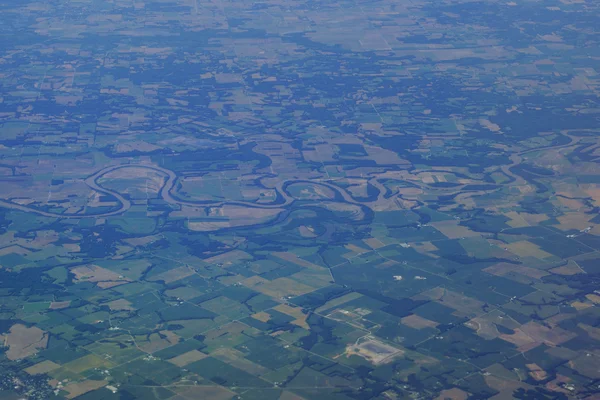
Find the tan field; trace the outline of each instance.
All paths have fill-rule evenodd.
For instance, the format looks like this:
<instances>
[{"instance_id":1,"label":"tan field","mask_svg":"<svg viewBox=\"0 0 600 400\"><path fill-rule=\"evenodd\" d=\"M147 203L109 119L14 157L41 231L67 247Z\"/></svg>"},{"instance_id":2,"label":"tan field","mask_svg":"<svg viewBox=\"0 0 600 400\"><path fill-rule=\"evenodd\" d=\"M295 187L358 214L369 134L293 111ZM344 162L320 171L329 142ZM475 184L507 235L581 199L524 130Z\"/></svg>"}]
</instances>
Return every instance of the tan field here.
<instances>
[{"instance_id":1,"label":"tan field","mask_svg":"<svg viewBox=\"0 0 600 400\"><path fill-rule=\"evenodd\" d=\"M5 335L4 344L8 349L6 352L6 357L10 360L16 360L25 358L35 354L39 351L46 348L49 338L49 334L36 327L31 327L29 328L21 324L15 324L10 328L9 332Z\"/></svg>"},{"instance_id":2,"label":"tan field","mask_svg":"<svg viewBox=\"0 0 600 400\"><path fill-rule=\"evenodd\" d=\"M84 266L72 268L71 271L75 276L75 283L84 282L91 282L96 283L98 287L106 289L131 282L131 280L107 269L94 265L87 265L89 266Z\"/></svg>"},{"instance_id":3,"label":"tan field","mask_svg":"<svg viewBox=\"0 0 600 400\"><path fill-rule=\"evenodd\" d=\"M73 399L86 393L100 388L108 385L109 381L85 380L85 381L69 383L62 389L69 393L66 397L69 399Z\"/></svg>"},{"instance_id":4,"label":"tan field","mask_svg":"<svg viewBox=\"0 0 600 400\"><path fill-rule=\"evenodd\" d=\"M178 366L183 367L194 362L208 357L209 356L197 350L192 350L190 351L168 360L169 362Z\"/></svg>"},{"instance_id":5,"label":"tan field","mask_svg":"<svg viewBox=\"0 0 600 400\"><path fill-rule=\"evenodd\" d=\"M60 365L48 360L46 360L25 369L26 372L32 375L45 374L60 368Z\"/></svg>"},{"instance_id":6,"label":"tan field","mask_svg":"<svg viewBox=\"0 0 600 400\"><path fill-rule=\"evenodd\" d=\"M410 327L416 329L431 328L435 328L439 323L424 318L414 314L406 317L401 318L402 325L403 324Z\"/></svg>"}]
</instances>

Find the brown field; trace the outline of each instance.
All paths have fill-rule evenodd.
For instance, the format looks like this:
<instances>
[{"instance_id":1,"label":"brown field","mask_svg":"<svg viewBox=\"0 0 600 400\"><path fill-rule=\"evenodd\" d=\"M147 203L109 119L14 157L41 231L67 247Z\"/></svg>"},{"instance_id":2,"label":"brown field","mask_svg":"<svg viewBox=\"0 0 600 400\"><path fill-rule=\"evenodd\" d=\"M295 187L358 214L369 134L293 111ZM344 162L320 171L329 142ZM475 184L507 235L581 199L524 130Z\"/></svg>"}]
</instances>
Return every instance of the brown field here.
<instances>
[{"instance_id":1,"label":"brown field","mask_svg":"<svg viewBox=\"0 0 600 400\"><path fill-rule=\"evenodd\" d=\"M153 333L148 336L136 337L136 343L138 348L143 351L148 353L152 353L171 346L179 342L179 338L180 337L169 331L162 331L159 333Z\"/></svg>"},{"instance_id":2,"label":"brown field","mask_svg":"<svg viewBox=\"0 0 600 400\"><path fill-rule=\"evenodd\" d=\"M221 276L216 279L221 283L227 286L234 285L241 281L245 279L246 277L242 275L236 274L237 275L233 275Z\"/></svg>"},{"instance_id":3,"label":"brown field","mask_svg":"<svg viewBox=\"0 0 600 400\"><path fill-rule=\"evenodd\" d=\"M481 235L473 231L468 228L469 227L460 226L458 221L451 220L447 221L442 221L436 222L429 224L441 232L445 236L450 239L457 239L463 237L478 237Z\"/></svg>"},{"instance_id":4,"label":"brown field","mask_svg":"<svg viewBox=\"0 0 600 400\"><path fill-rule=\"evenodd\" d=\"M171 283L190 276L196 273L187 266L181 266L154 276L147 280L152 281L163 281L167 284Z\"/></svg>"},{"instance_id":5,"label":"brown field","mask_svg":"<svg viewBox=\"0 0 600 400\"><path fill-rule=\"evenodd\" d=\"M545 271L520 265L511 264L507 263L499 263L492 266L488 267L482 270L493 275L500 276L506 276L515 273L539 280L545 276L550 275Z\"/></svg>"},{"instance_id":6,"label":"brown field","mask_svg":"<svg viewBox=\"0 0 600 400\"><path fill-rule=\"evenodd\" d=\"M111 310L116 311L131 311L135 309L132 307L132 303L125 299L117 299L119 300L114 300L105 304L110 307Z\"/></svg>"},{"instance_id":7,"label":"brown field","mask_svg":"<svg viewBox=\"0 0 600 400\"><path fill-rule=\"evenodd\" d=\"M170 359L167 361L180 367L183 367L193 362L198 361L207 357L208 355L197 350L192 350L190 351Z\"/></svg>"},{"instance_id":8,"label":"brown field","mask_svg":"<svg viewBox=\"0 0 600 400\"><path fill-rule=\"evenodd\" d=\"M213 340L222 336L227 335L236 335L240 334L249 327L239 322L232 322L217 329L212 330L204 334L206 340Z\"/></svg>"},{"instance_id":9,"label":"brown field","mask_svg":"<svg viewBox=\"0 0 600 400\"><path fill-rule=\"evenodd\" d=\"M556 218L561 223L553 225L559 229L566 231L573 229L578 230L583 230L589 227L593 227L594 223L590 223L590 219L594 216L590 214L585 214L582 212L570 212ZM597 228L595 233L593 234L598 234ZM594 229L591 230L594 231Z\"/></svg>"},{"instance_id":10,"label":"brown field","mask_svg":"<svg viewBox=\"0 0 600 400\"><path fill-rule=\"evenodd\" d=\"M493 322L483 319L475 318L466 322L464 325L476 331L477 334L485 339L489 340L497 338L500 334L496 326Z\"/></svg>"},{"instance_id":11,"label":"brown field","mask_svg":"<svg viewBox=\"0 0 600 400\"><path fill-rule=\"evenodd\" d=\"M441 287L437 287L421 293L412 298L416 300L434 300L441 304L456 310L454 314L458 316L475 316L483 313L484 303L476 299L462 295L462 294L451 291Z\"/></svg>"},{"instance_id":12,"label":"brown field","mask_svg":"<svg viewBox=\"0 0 600 400\"><path fill-rule=\"evenodd\" d=\"M598 185L591 184L589 185L583 185L582 189L586 192L586 194L592 198L596 206L600 205L600 187L598 187Z\"/></svg>"},{"instance_id":13,"label":"brown field","mask_svg":"<svg viewBox=\"0 0 600 400\"><path fill-rule=\"evenodd\" d=\"M3 181L2 199L11 199L12 202L23 205L43 205L47 204L48 198L48 188L49 182L43 179L38 180L29 180L25 182L16 181L12 182L7 181ZM52 201L58 201L67 200L64 207L68 209L71 204L70 199L76 197L81 201L88 203L97 193L85 184L82 179L52 187Z\"/></svg>"},{"instance_id":14,"label":"brown field","mask_svg":"<svg viewBox=\"0 0 600 400\"><path fill-rule=\"evenodd\" d=\"M562 384L571 382L571 379L568 377L560 374L556 374L556 378L554 380L550 381L545 384L546 389L556 392L559 392L568 395L572 393L564 388L558 385L562 383ZM586 397L586 400L592 400L596 398L594 395Z\"/></svg>"},{"instance_id":15,"label":"brown field","mask_svg":"<svg viewBox=\"0 0 600 400\"><path fill-rule=\"evenodd\" d=\"M71 301L62 301L60 302L52 302L50 305L49 309L54 310L66 308L70 307Z\"/></svg>"},{"instance_id":16,"label":"brown field","mask_svg":"<svg viewBox=\"0 0 600 400\"><path fill-rule=\"evenodd\" d=\"M235 264L241 261L247 260L251 260L252 256L245 252L240 250L235 250L228 252L215 256L202 260L209 264L221 264L225 268L228 266Z\"/></svg>"},{"instance_id":17,"label":"brown field","mask_svg":"<svg viewBox=\"0 0 600 400\"><path fill-rule=\"evenodd\" d=\"M495 325L500 325L509 329L514 329L519 328L520 324L499 310L494 310L479 317L472 319L464 324L471 329L476 330L477 334L486 339L493 339L501 335Z\"/></svg>"},{"instance_id":18,"label":"brown field","mask_svg":"<svg viewBox=\"0 0 600 400\"><path fill-rule=\"evenodd\" d=\"M530 223L525 220L521 214L515 211L510 211L510 212L503 214L511 220L507 222L508 225L514 228L530 226Z\"/></svg>"},{"instance_id":19,"label":"brown field","mask_svg":"<svg viewBox=\"0 0 600 400\"><path fill-rule=\"evenodd\" d=\"M485 194L485 192L469 192L465 193L460 193L454 197L454 201L456 205L451 205L447 207L452 208L458 206L463 206L469 208L473 208L477 207L476 197L480 196Z\"/></svg>"},{"instance_id":20,"label":"brown field","mask_svg":"<svg viewBox=\"0 0 600 400\"><path fill-rule=\"evenodd\" d=\"M302 237L307 238L312 238L317 237L317 234L314 233L314 229L313 228L308 226L303 225L299 227L298 228L299 232Z\"/></svg>"},{"instance_id":21,"label":"brown field","mask_svg":"<svg viewBox=\"0 0 600 400\"><path fill-rule=\"evenodd\" d=\"M2 17L17 27L0 60L0 138L0 273L0 353L5 353L10 372L58 389L57 398L107 400L140 396L147 400L348 400L371 397L383 400L506 400L541 397L584 400L600 399L600 291L595 272L600 262L600 150L600 38L593 22L600 13L600 0L436 0L328 3L308 2L162 0L45 2L1 1ZM7 389L8 400L31 396L33 388ZM18 278L34 276L29 289Z\"/></svg>"},{"instance_id":22,"label":"brown field","mask_svg":"<svg viewBox=\"0 0 600 400\"><path fill-rule=\"evenodd\" d=\"M571 314L561 313L548 318L544 320L544 324L548 326L553 327L568 319L575 317L575 314Z\"/></svg>"},{"instance_id":23,"label":"brown field","mask_svg":"<svg viewBox=\"0 0 600 400\"><path fill-rule=\"evenodd\" d=\"M439 258L438 254L432 253L439 249L432 243L430 242L422 242L420 243L415 243L411 244L412 248L418 252L422 254L430 256L434 258Z\"/></svg>"},{"instance_id":24,"label":"brown field","mask_svg":"<svg viewBox=\"0 0 600 400\"><path fill-rule=\"evenodd\" d=\"M352 180L347 180L347 181L351 186L346 187L346 191L352 195L354 197L366 197L368 188L367 181L362 179L360 180L354 179Z\"/></svg>"},{"instance_id":25,"label":"brown field","mask_svg":"<svg viewBox=\"0 0 600 400\"><path fill-rule=\"evenodd\" d=\"M290 189L294 186L299 186L304 187L297 198L302 199L310 199L314 200L319 199L324 199L331 200L335 198L335 192L331 189L325 186L317 184L303 183L294 183L287 188Z\"/></svg>"},{"instance_id":26,"label":"brown field","mask_svg":"<svg viewBox=\"0 0 600 400\"><path fill-rule=\"evenodd\" d=\"M363 146L368 154L368 156L378 164L392 164L408 166L410 165L410 162L399 157L397 153L380 147L372 146Z\"/></svg>"},{"instance_id":27,"label":"brown field","mask_svg":"<svg viewBox=\"0 0 600 400\"><path fill-rule=\"evenodd\" d=\"M232 226L229 221L217 221L205 222L207 221L197 222L189 221L187 224L187 228L192 231L199 232L204 232L215 231L221 229L229 228Z\"/></svg>"},{"instance_id":28,"label":"brown field","mask_svg":"<svg viewBox=\"0 0 600 400\"><path fill-rule=\"evenodd\" d=\"M508 244L504 244L507 250L521 257L534 257L540 259L548 258L553 257L553 255L541 249L540 247L533 243L528 241L519 241Z\"/></svg>"},{"instance_id":29,"label":"brown field","mask_svg":"<svg viewBox=\"0 0 600 400\"><path fill-rule=\"evenodd\" d=\"M530 363L532 364L526 364L526 366L529 370L529 374L534 380L538 381L545 380L548 376L545 370L544 370L538 365L534 363Z\"/></svg>"},{"instance_id":30,"label":"brown field","mask_svg":"<svg viewBox=\"0 0 600 400\"><path fill-rule=\"evenodd\" d=\"M385 246L386 245L379 240L380 239L374 238L369 238L363 240L370 248L376 250L380 248Z\"/></svg>"},{"instance_id":31,"label":"brown field","mask_svg":"<svg viewBox=\"0 0 600 400\"><path fill-rule=\"evenodd\" d=\"M441 391L439 396L434 399L436 400L467 400L470 394L458 388L452 388L454 389L449 389Z\"/></svg>"},{"instance_id":32,"label":"brown field","mask_svg":"<svg viewBox=\"0 0 600 400\"><path fill-rule=\"evenodd\" d=\"M295 254L287 252L277 252L272 254L274 256L282 260L287 261L300 266L311 269L323 270L325 268L315 264L309 262L299 257Z\"/></svg>"},{"instance_id":33,"label":"brown field","mask_svg":"<svg viewBox=\"0 0 600 400\"><path fill-rule=\"evenodd\" d=\"M217 358L218 359L244 371L256 376L262 375L270 371L269 369L253 362L245 358L243 353L235 349L231 348L220 348L211 353L211 357Z\"/></svg>"},{"instance_id":34,"label":"brown field","mask_svg":"<svg viewBox=\"0 0 600 400\"><path fill-rule=\"evenodd\" d=\"M131 245L136 247L139 246L144 246L153 242L157 241L161 239L161 235L150 235L152 236L147 236L135 238L129 238L122 240L125 242Z\"/></svg>"},{"instance_id":35,"label":"brown field","mask_svg":"<svg viewBox=\"0 0 600 400\"><path fill-rule=\"evenodd\" d=\"M415 314L413 314L408 316L401 319L402 324L410 327L415 329L434 328L439 324L436 322L426 319Z\"/></svg>"},{"instance_id":36,"label":"brown field","mask_svg":"<svg viewBox=\"0 0 600 400\"><path fill-rule=\"evenodd\" d=\"M110 382L103 380L104 381L88 380L84 380L86 381L70 383L62 388L69 393L66 397L69 399L75 398L93 390L95 390L107 385Z\"/></svg>"},{"instance_id":37,"label":"brown field","mask_svg":"<svg viewBox=\"0 0 600 400\"><path fill-rule=\"evenodd\" d=\"M438 182L447 182L445 174L443 173L422 172L420 173L416 173L414 176L419 180L423 182L423 183L430 184Z\"/></svg>"},{"instance_id":38,"label":"brown field","mask_svg":"<svg viewBox=\"0 0 600 400\"><path fill-rule=\"evenodd\" d=\"M575 301L571 303L571 305L572 307L579 311L581 310L585 310L586 309L594 306L593 304L585 302Z\"/></svg>"},{"instance_id":39,"label":"brown field","mask_svg":"<svg viewBox=\"0 0 600 400\"><path fill-rule=\"evenodd\" d=\"M484 378L486 384L491 388L499 392L493 399L496 400L513 399L512 394L513 396L514 391L520 388L524 388L531 389L531 386L521 382L509 380L502 379L497 377L493 375L489 375Z\"/></svg>"},{"instance_id":40,"label":"brown field","mask_svg":"<svg viewBox=\"0 0 600 400\"><path fill-rule=\"evenodd\" d=\"M275 310L293 317L297 319L291 321L291 323L301 327L308 330L310 328L306 321L308 315L303 313L301 307L293 307L285 304L281 304L273 308Z\"/></svg>"},{"instance_id":41,"label":"brown field","mask_svg":"<svg viewBox=\"0 0 600 400\"><path fill-rule=\"evenodd\" d=\"M315 290L314 288L288 278L278 278L272 281L267 280L258 276L254 276L246 279L240 282L245 286L277 299L289 296L298 296Z\"/></svg>"},{"instance_id":42,"label":"brown field","mask_svg":"<svg viewBox=\"0 0 600 400\"><path fill-rule=\"evenodd\" d=\"M336 154L336 150L333 144L327 143L321 144L314 144L314 150L303 150L302 153L307 160L311 160L319 163L328 161L331 162L335 161L334 155Z\"/></svg>"},{"instance_id":43,"label":"brown field","mask_svg":"<svg viewBox=\"0 0 600 400\"><path fill-rule=\"evenodd\" d=\"M362 295L356 292L352 292L337 298L330 300L316 310L317 313L321 313L325 311L339 306L348 302L356 299L362 297Z\"/></svg>"},{"instance_id":44,"label":"brown field","mask_svg":"<svg viewBox=\"0 0 600 400\"><path fill-rule=\"evenodd\" d=\"M325 268L320 268L319 270L309 269L305 269L294 274L288 277L302 284L315 288L315 289L327 286L332 283L333 279L329 270Z\"/></svg>"},{"instance_id":45,"label":"brown field","mask_svg":"<svg viewBox=\"0 0 600 400\"><path fill-rule=\"evenodd\" d=\"M18 245L14 245L6 247L0 249L0 256L2 256L10 254L16 254L20 255L25 256L31 253L31 251L24 248Z\"/></svg>"},{"instance_id":46,"label":"brown field","mask_svg":"<svg viewBox=\"0 0 600 400\"><path fill-rule=\"evenodd\" d=\"M113 287L131 282L131 280L116 273L96 265L91 265L87 266L82 266L73 268L69 271L75 275L74 283L86 282L93 282L99 287L105 289Z\"/></svg>"},{"instance_id":47,"label":"brown field","mask_svg":"<svg viewBox=\"0 0 600 400\"><path fill-rule=\"evenodd\" d=\"M114 366L113 363L96 355L92 354L87 355L79 358L64 364L64 367L76 373L80 373L94 368L108 368Z\"/></svg>"},{"instance_id":48,"label":"brown field","mask_svg":"<svg viewBox=\"0 0 600 400\"><path fill-rule=\"evenodd\" d=\"M130 183L122 189L118 191L122 193L128 193L134 195L137 193L150 193L157 194L163 186L166 178L166 174L152 169L140 167L129 167L125 168L120 168L108 172L98 179L98 183L102 185L113 180L126 180Z\"/></svg>"},{"instance_id":49,"label":"brown field","mask_svg":"<svg viewBox=\"0 0 600 400\"><path fill-rule=\"evenodd\" d=\"M87 202L87 206L92 207L99 207L103 206L112 207L118 206L119 202L109 201L103 201L99 192L94 192L88 197Z\"/></svg>"},{"instance_id":50,"label":"brown field","mask_svg":"<svg viewBox=\"0 0 600 400\"><path fill-rule=\"evenodd\" d=\"M500 363L497 363L485 368L485 371L497 377L502 379L515 380L519 380L519 375L513 371L508 369Z\"/></svg>"},{"instance_id":51,"label":"brown field","mask_svg":"<svg viewBox=\"0 0 600 400\"><path fill-rule=\"evenodd\" d=\"M563 266L557 267L549 270L549 272L559 275L563 275L568 276L580 274L585 273L585 271L581 268L577 262L573 260L569 260L567 264Z\"/></svg>"},{"instance_id":52,"label":"brown field","mask_svg":"<svg viewBox=\"0 0 600 400\"><path fill-rule=\"evenodd\" d=\"M508 334L502 334L498 336L500 338L508 342L512 343L520 349L528 348L532 348L538 346L542 342L537 341L521 330L522 329L516 328L518 329L514 329L515 333L510 335Z\"/></svg>"},{"instance_id":53,"label":"brown field","mask_svg":"<svg viewBox=\"0 0 600 400\"><path fill-rule=\"evenodd\" d=\"M360 315L353 312L342 309L336 309L326 315L327 318L332 319L337 321L341 321L350 322L360 318Z\"/></svg>"},{"instance_id":54,"label":"brown field","mask_svg":"<svg viewBox=\"0 0 600 400\"><path fill-rule=\"evenodd\" d=\"M498 330L497 325L487 320L479 320L475 319L467 322L465 325L474 329L475 329L477 334L482 337L488 340L494 339L502 335L500 333Z\"/></svg>"},{"instance_id":55,"label":"brown field","mask_svg":"<svg viewBox=\"0 0 600 400\"><path fill-rule=\"evenodd\" d=\"M256 313L250 316L253 318L259 321L263 322L267 322L271 319L271 315L266 312L263 311L263 312Z\"/></svg>"},{"instance_id":56,"label":"brown field","mask_svg":"<svg viewBox=\"0 0 600 400\"><path fill-rule=\"evenodd\" d=\"M180 287L173 289L167 290L163 293L168 296L177 298L178 299L189 300L195 297L199 296L204 293L199 290L186 286Z\"/></svg>"},{"instance_id":57,"label":"brown field","mask_svg":"<svg viewBox=\"0 0 600 400\"><path fill-rule=\"evenodd\" d=\"M258 224L274 218L284 210L280 208L258 209L252 209L243 206L229 205L225 205L221 207L213 207L211 216L218 217L213 221L189 221L187 224L188 229L195 231L211 231L231 227L238 227ZM174 212L170 215L175 216L194 217L191 215L186 215L180 212ZM202 215L204 209L200 209Z\"/></svg>"},{"instance_id":58,"label":"brown field","mask_svg":"<svg viewBox=\"0 0 600 400\"><path fill-rule=\"evenodd\" d=\"M365 248L357 246L353 244L348 244L344 246L347 249L354 255L361 254L370 251L368 248ZM342 256L346 257L345 255Z\"/></svg>"},{"instance_id":59,"label":"brown field","mask_svg":"<svg viewBox=\"0 0 600 400\"><path fill-rule=\"evenodd\" d=\"M588 333L589 336L594 339L600 341L600 328L597 328L586 324L580 323L577 326Z\"/></svg>"},{"instance_id":60,"label":"brown field","mask_svg":"<svg viewBox=\"0 0 600 400\"><path fill-rule=\"evenodd\" d=\"M62 245L63 248L69 252L80 252L81 250L80 246L78 244L74 243L66 243Z\"/></svg>"},{"instance_id":61,"label":"brown field","mask_svg":"<svg viewBox=\"0 0 600 400\"><path fill-rule=\"evenodd\" d=\"M400 188L398 189L399 193L403 198L412 199L418 199L420 195L424 194L423 190L418 188L407 187L405 188Z\"/></svg>"},{"instance_id":62,"label":"brown field","mask_svg":"<svg viewBox=\"0 0 600 400\"><path fill-rule=\"evenodd\" d=\"M36 327L29 328L21 324L15 324L10 328L9 333L5 335L4 345L9 348L6 352L6 357L10 360L16 360L25 358L34 355L40 350L46 348L48 343L49 337L48 333Z\"/></svg>"},{"instance_id":63,"label":"brown field","mask_svg":"<svg viewBox=\"0 0 600 400\"><path fill-rule=\"evenodd\" d=\"M363 210L358 206L353 204L343 203L330 202L324 203L316 203L315 205L319 206L327 210L334 212L342 212L350 214L349 218L356 221L362 220L365 216Z\"/></svg>"},{"instance_id":64,"label":"brown field","mask_svg":"<svg viewBox=\"0 0 600 400\"><path fill-rule=\"evenodd\" d=\"M159 331L159 333L164 336L166 340L167 340L173 344L177 344L182 339L177 334L172 331L166 330L163 330Z\"/></svg>"},{"instance_id":65,"label":"brown field","mask_svg":"<svg viewBox=\"0 0 600 400\"><path fill-rule=\"evenodd\" d=\"M46 360L25 369L26 372L31 375L45 374L60 368L60 365L48 360Z\"/></svg>"},{"instance_id":66,"label":"brown field","mask_svg":"<svg viewBox=\"0 0 600 400\"><path fill-rule=\"evenodd\" d=\"M280 395L279 400L304 400L306 399L288 391L285 391Z\"/></svg>"},{"instance_id":67,"label":"brown field","mask_svg":"<svg viewBox=\"0 0 600 400\"><path fill-rule=\"evenodd\" d=\"M596 295L597 294L592 294L590 293L585 296L586 298L595 304L600 304L600 296Z\"/></svg>"},{"instance_id":68,"label":"brown field","mask_svg":"<svg viewBox=\"0 0 600 400\"><path fill-rule=\"evenodd\" d=\"M521 330L536 341L544 342L555 346L565 342L577 336L575 333L567 331L559 327L549 328L532 321L531 321L521 326Z\"/></svg>"},{"instance_id":69,"label":"brown field","mask_svg":"<svg viewBox=\"0 0 600 400\"><path fill-rule=\"evenodd\" d=\"M235 397L235 393L221 386L213 385L208 386L189 386L191 387L181 386L174 388L174 390L178 395L172 398L171 400L196 400L200 399L221 400L229 400Z\"/></svg>"},{"instance_id":70,"label":"brown field","mask_svg":"<svg viewBox=\"0 0 600 400\"><path fill-rule=\"evenodd\" d=\"M549 219L548 215L542 214L538 214L526 213L522 212L518 215L523 219L529 224L532 225L536 225L540 223Z\"/></svg>"},{"instance_id":71,"label":"brown field","mask_svg":"<svg viewBox=\"0 0 600 400\"><path fill-rule=\"evenodd\" d=\"M245 200L250 201L256 198L256 203L262 204L263 203L267 204L272 202L276 198L277 194L276 189L267 189L256 187L247 186L243 186L241 190L241 194ZM250 185L250 181L243 184L246 185Z\"/></svg>"},{"instance_id":72,"label":"brown field","mask_svg":"<svg viewBox=\"0 0 600 400\"><path fill-rule=\"evenodd\" d=\"M61 235L57 231L49 229L41 229L43 230L36 231L34 239L21 239L20 241L18 237L15 241L14 235L10 235L12 240L11 239L11 243L15 243L28 249L42 249L47 246L56 242L60 239Z\"/></svg>"},{"instance_id":73,"label":"brown field","mask_svg":"<svg viewBox=\"0 0 600 400\"><path fill-rule=\"evenodd\" d=\"M134 151L143 152L151 152L162 148L156 145L139 140L140 141L135 141L124 143L118 143L115 147L115 151L118 153L125 153Z\"/></svg>"},{"instance_id":74,"label":"brown field","mask_svg":"<svg viewBox=\"0 0 600 400\"><path fill-rule=\"evenodd\" d=\"M107 281L97 282L96 286L102 289L108 289L121 285L128 283L129 283L129 281L125 281L121 280L122 281Z\"/></svg>"},{"instance_id":75,"label":"brown field","mask_svg":"<svg viewBox=\"0 0 600 400\"><path fill-rule=\"evenodd\" d=\"M492 122L487 119L482 118L478 120L480 121L478 122L482 125L481 126L487 129L492 132L496 133L500 133L501 130L500 126Z\"/></svg>"}]
</instances>

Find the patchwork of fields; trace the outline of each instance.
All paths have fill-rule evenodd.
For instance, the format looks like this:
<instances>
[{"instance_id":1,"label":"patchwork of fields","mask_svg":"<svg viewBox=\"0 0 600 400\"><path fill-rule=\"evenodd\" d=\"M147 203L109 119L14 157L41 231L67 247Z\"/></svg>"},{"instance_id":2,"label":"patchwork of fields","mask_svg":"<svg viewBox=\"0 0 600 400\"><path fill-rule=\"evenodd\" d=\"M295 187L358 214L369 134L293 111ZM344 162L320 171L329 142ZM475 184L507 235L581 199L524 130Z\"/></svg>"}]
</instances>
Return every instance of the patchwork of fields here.
<instances>
[{"instance_id":1,"label":"patchwork of fields","mask_svg":"<svg viewBox=\"0 0 600 400\"><path fill-rule=\"evenodd\" d=\"M280 2L161 0L51 1L27 0L0 4L0 390L0 399L167 400L570 399L600 399L600 133L598 24L600 4L592 0L500 1L434 0L342 2Z\"/></svg>"}]
</instances>

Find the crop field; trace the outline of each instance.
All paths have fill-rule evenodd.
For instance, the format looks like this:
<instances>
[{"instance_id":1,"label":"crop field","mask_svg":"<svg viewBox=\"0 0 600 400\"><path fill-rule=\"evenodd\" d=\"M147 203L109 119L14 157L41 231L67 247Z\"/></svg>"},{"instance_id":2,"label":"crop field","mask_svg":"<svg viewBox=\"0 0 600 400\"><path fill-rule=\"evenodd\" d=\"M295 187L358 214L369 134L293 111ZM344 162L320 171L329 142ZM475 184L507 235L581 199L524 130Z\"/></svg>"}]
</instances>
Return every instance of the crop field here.
<instances>
[{"instance_id":1,"label":"crop field","mask_svg":"<svg viewBox=\"0 0 600 400\"><path fill-rule=\"evenodd\" d=\"M105 1L25 0L0 3L0 400L207 400L600 399L600 39L600 2L593 0L498 1L428 0L209 2L185 0Z\"/></svg>"}]
</instances>

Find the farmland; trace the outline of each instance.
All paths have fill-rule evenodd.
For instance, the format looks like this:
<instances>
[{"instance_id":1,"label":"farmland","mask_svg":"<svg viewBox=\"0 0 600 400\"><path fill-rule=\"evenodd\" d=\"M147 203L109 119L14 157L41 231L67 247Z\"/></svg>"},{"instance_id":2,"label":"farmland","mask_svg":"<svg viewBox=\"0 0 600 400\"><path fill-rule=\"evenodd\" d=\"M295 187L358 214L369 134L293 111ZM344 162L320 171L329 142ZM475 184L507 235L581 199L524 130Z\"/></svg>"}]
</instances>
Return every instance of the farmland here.
<instances>
[{"instance_id":1,"label":"farmland","mask_svg":"<svg viewBox=\"0 0 600 400\"><path fill-rule=\"evenodd\" d=\"M571 399L599 399L600 369L600 48L597 33L600 5L596 0L499 1L435 0L341 2L208 2L185 0L109 1L26 0L0 4L0 390L0 399L167 400Z\"/></svg>"}]
</instances>

